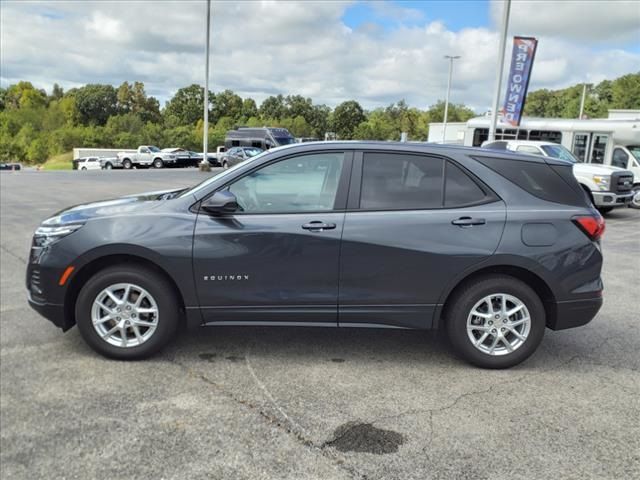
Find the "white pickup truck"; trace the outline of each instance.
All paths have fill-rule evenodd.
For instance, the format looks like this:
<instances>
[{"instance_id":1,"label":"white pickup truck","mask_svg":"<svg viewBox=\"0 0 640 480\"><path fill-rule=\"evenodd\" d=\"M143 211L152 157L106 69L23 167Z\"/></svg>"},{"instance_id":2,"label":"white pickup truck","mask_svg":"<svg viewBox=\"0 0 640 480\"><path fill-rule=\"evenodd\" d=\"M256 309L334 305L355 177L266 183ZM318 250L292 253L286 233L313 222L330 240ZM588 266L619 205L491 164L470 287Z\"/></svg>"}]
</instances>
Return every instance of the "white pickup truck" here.
<instances>
[{"instance_id":1,"label":"white pickup truck","mask_svg":"<svg viewBox=\"0 0 640 480\"><path fill-rule=\"evenodd\" d=\"M635 192L633 191L634 175L631 171L608 165L601 165L581 163L571 152L561 145L556 143L541 141L513 140L500 140L493 142L486 142L481 146L484 148L508 150L521 153L546 156L566 160L573 163L573 174L590 198L595 207L602 213L606 213L617 207L632 205Z\"/></svg>"},{"instance_id":2,"label":"white pickup truck","mask_svg":"<svg viewBox=\"0 0 640 480\"><path fill-rule=\"evenodd\" d=\"M164 152L155 146L139 146L135 153L125 152L120 152L117 154L118 162L121 163L123 168L128 169L135 167L147 167L162 168L166 166L174 165L177 161L177 157L174 153Z\"/></svg>"}]
</instances>

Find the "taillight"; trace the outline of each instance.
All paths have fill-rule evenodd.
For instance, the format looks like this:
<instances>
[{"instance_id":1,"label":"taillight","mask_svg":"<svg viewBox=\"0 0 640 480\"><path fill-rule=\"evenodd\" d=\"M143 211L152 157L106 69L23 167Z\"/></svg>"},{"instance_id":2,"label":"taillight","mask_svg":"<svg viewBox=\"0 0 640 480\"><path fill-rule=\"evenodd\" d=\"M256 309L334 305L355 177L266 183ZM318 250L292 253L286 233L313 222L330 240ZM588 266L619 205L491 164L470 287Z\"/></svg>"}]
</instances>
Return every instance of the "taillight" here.
<instances>
[{"instance_id":1,"label":"taillight","mask_svg":"<svg viewBox=\"0 0 640 480\"><path fill-rule=\"evenodd\" d=\"M603 217L597 213L593 215L577 216L572 217L572 221L593 241L599 240L605 231L605 222Z\"/></svg>"}]
</instances>

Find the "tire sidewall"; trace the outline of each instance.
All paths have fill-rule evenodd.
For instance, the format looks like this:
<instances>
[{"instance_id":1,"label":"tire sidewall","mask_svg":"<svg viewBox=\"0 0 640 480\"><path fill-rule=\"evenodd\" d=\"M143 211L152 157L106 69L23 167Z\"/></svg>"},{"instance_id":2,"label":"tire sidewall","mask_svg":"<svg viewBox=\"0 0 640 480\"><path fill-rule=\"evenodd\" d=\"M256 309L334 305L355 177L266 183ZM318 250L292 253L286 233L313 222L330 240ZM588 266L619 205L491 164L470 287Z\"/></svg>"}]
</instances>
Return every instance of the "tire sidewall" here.
<instances>
[{"instance_id":1,"label":"tire sidewall","mask_svg":"<svg viewBox=\"0 0 640 480\"><path fill-rule=\"evenodd\" d=\"M506 276L484 278L465 287L453 300L453 304L448 313L446 323L449 339L456 352L467 361L479 367L497 369L511 367L520 363L533 354L541 342L545 332L546 324L546 316L544 307L538 295L528 286L515 278ZM472 345L467 333L467 317L476 303L486 296L501 293L512 295L524 303L529 312L531 320L530 331L526 341L512 353L504 355L492 356L482 352Z\"/></svg>"},{"instance_id":2,"label":"tire sidewall","mask_svg":"<svg viewBox=\"0 0 640 480\"><path fill-rule=\"evenodd\" d=\"M132 167L133 166L131 161L127 159L126 158L123 162L123 168L126 169L131 169Z\"/></svg>"},{"instance_id":3,"label":"tire sidewall","mask_svg":"<svg viewBox=\"0 0 640 480\"><path fill-rule=\"evenodd\" d=\"M162 160L158 159L155 159L153 163L154 168L160 169L158 168L163 168L164 164Z\"/></svg>"},{"instance_id":4,"label":"tire sidewall","mask_svg":"<svg viewBox=\"0 0 640 480\"><path fill-rule=\"evenodd\" d=\"M75 307L76 323L83 338L93 349L107 357L121 360L145 358L159 351L172 337L176 329L179 319L179 309L175 293L170 285L157 273L145 268L117 267L111 267L96 274L86 283L80 292ZM101 338L93 326L91 316L92 305L97 295L104 289L116 283L131 283L146 289L156 302L159 311L158 324L154 333L148 340L141 345L127 348L117 347L108 343Z\"/></svg>"}]
</instances>

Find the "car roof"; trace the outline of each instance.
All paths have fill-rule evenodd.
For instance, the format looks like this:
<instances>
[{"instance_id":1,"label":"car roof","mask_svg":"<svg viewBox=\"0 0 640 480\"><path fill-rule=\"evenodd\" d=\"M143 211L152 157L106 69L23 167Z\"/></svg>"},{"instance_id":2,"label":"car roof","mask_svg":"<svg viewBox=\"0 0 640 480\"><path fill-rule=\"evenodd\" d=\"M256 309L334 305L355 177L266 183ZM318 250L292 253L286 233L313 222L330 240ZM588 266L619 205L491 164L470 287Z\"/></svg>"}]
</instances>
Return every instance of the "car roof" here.
<instances>
[{"instance_id":1,"label":"car roof","mask_svg":"<svg viewBox=\"0 0 640 480\"><path fill-rule=\"evenodd\" d=\"M297 143L276 147L269 150L278 152L289 150L298 152L315 151L326 149L336 150L343 149L355 150L400 151L430 154L449 155L464 155L474 157L481 156L490 156L496 158L505 158L540 163L554 163L558 159L544 157L536 155L528 155L506 150L494 150L477 147L470 147L452 144L446 144L423 142L376 141L346 140L339 140L337 141L324 141ZM558 164L564 164L569 162L558 160Z\"/></svg>"}]
</instances>

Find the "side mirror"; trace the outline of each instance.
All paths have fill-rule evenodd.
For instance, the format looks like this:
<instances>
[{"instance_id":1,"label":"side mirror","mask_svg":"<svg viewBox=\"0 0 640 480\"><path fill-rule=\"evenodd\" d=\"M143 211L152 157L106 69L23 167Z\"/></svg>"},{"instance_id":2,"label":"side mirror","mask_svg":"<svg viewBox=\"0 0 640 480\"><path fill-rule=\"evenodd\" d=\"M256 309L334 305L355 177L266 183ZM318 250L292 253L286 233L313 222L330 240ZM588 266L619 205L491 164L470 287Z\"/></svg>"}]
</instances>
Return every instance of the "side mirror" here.
<instances>
[{"instance_id":1,"label":"side mirror","mask_svg":"<svg viewBox=\"0 0 640 480\"><path fill-rule=\"evenodd\" d=\"M239 207L236 196L231 191L226 190L216 192L202 203L201 208L208 213L215 215L231 214L238 211Z\"/></svg>"}]
</instances>

